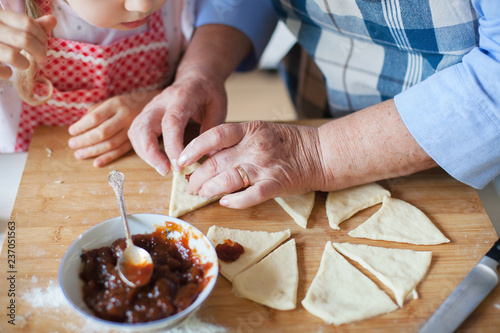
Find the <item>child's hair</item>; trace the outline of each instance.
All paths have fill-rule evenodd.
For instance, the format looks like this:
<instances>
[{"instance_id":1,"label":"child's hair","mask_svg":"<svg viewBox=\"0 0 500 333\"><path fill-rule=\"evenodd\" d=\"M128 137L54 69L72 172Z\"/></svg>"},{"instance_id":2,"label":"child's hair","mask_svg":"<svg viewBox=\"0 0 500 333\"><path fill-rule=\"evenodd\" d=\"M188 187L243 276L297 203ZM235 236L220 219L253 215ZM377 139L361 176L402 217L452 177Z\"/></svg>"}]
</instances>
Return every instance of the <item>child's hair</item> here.
<instances>
[{"instance_id":1,"label":"child's hair","mask_svg":"<svg viewBox=\"0 0 500 333\"><path fill-rule=\"evenodd\" d=\"M35 106L43 104L52 97L53 91L53 85L47 78L39 76L38 65L32 56L23 50L20 52L28 59L30 64L28 69L21 71L17 71L16 74L14 84L19 95L23 101L30 105ZM35 0L25 0L25 10L27 15L35 19L42 15L41 9L37 4ZM36 97L34 93L34 87L36 82L42 82L48 86L48 92L46 96Z\"/></svg>"}]
</instances>

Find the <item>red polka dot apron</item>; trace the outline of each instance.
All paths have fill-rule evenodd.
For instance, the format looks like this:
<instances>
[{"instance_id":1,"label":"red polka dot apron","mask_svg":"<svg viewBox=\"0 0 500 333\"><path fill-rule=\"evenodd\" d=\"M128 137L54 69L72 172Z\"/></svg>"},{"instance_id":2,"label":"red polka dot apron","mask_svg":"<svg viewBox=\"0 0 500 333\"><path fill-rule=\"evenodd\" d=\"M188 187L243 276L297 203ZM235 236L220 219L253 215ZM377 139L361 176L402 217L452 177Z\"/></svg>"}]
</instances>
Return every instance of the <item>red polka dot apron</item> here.
<instances>
[{"instance_id":1,"label":"red polka dot apron","mask_svg":"<svg viewBox=\"0 0 500 333\"><path fill-rule=\"evenodd\" d=\"M139 90L150 90L162 88L166 85L166 80L169 67L168 60L168 46L165 28L161 16L161 10L157 10L150 18L148 31L118 41L107 46L103 46L50 37L48 41L48 51L46 60L40 66L40 76L48 78L52 82L54 89L52 98L42 105L38 106L33 106L23 103L16 143L15 151L27 151L35 126L66 126L70 125L82 117L91 105L116 95L120 95ZM47 14L52 12L52 0L43 0L39 2L43 12ZM41 83L37 83L34 90L35 95L44 96L47 90L47 86Z\"/></svg>"}]
</instances>

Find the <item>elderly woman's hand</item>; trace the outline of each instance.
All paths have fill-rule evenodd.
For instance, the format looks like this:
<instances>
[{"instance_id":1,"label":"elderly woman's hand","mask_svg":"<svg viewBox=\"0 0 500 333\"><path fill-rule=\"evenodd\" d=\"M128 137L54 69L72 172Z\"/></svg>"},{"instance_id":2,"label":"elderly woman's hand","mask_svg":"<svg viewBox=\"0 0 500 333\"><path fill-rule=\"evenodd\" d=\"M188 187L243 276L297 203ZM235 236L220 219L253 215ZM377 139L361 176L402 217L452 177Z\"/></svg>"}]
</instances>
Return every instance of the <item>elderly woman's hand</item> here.
<instances>
[{"instance_id":1,"label":"elderly woman's hand","mask_svg":"<svg viewBox=\"0 0 500 333\"><path fill-rule=\"evenodd\" d=\"M201 124L201 133L224 122L227 110L227 98L225 88L225 80L251 51L252 44L246 35L237 29L228 26L216 24L207 24L196 29L177 70L174 83L151 101L134 121L128 133L129 137L136 152L140 157L156 169L160 174L165 175L169 173L171 168L178 169L177 160L184 147L183 141L185 129L189 120L193 119ZM163 135L165 152L161 151L158 142L158 136Z\"/></svg>"},{"instance_id":2,"label":"elderly woman's hand","mask_svg":"<svg viewBox=\"0 0 500 333\"><path fill-rule=\"evenodd\" d=\"M321 188L323 182L322 159L319 147L318 128L284 125L259 121L237 124L224 124L216 127L202 134L188 145L181 154L178 162L179 166L188 166L205 155L209 156L195 172L191 175L188 188L189 193L209 197L230 193L220 200L221 205L232 208L246 208L277 196L297 194ZM246 185L251 185L242 191L231 193L242 189ZM244 184L247 176L249 184Z\"/></svg>"},{"instance_id":3,"label":"elderly woman's hand","mask_svg":"<svg viewBox=\"0 0 500 333\"><path fill-rule=\"evenodd\" d=\"M204 75L195 72L177 80L153 99L135 119L128 132L128 136L137 154L150 165L156 169L161 175L169 174L171 166L169 160L172 161L173 167L176 168L176 159L184 147L183 142L185 128L190 118L200 123L202 132L225 121L227 100L223 80L218 81L206 79ZM165 152L160 150L158 138L163 134Z\"/></svg>"}]
</instances>

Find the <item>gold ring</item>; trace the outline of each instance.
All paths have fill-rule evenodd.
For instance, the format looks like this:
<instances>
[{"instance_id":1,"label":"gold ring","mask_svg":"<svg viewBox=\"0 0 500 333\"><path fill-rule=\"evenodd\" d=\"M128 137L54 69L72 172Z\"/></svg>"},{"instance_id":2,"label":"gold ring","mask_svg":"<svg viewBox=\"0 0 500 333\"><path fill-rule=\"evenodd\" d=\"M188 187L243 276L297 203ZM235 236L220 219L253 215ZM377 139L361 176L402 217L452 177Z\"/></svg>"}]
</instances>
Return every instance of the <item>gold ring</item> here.
<instances>
[{"instance_id":1,"label":"gold ring","mask_svg":"<svg viewBox=\"0 0 500 333\"><path fill-rule=\"evenodd\" d=\"M243 188L245 188L249 186L250 184L250 182L247 174L243 168L239 165L235 167L238 172L240 175L242 179L243 183Z\"/></svg>"}]
</instances>

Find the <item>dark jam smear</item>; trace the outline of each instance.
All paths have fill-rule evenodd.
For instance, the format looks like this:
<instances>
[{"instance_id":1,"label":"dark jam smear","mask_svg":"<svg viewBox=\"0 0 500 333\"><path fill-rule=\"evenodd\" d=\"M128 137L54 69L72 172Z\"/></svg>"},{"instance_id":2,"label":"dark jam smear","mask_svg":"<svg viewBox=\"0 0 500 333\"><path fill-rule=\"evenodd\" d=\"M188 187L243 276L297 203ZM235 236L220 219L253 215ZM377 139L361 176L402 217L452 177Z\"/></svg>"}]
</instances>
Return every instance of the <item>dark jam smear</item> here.
<instances>
[{"instance_id":1,"label":"dark jam smear","mask_svg":"<svg viewBox=\"0 0 500 333\"><path fill-rule=\"evenodd\" d=\"M237 260L245 251L243 246L237 242L232 241L232 240L227 239L222 243L217 245L216 247L216 251L219 259L225 262L233 262Z\"/></svg>"},{"instance_id":2,"label":"dark jam smear","mask_svg":"<svg viewBox=\"0 0 500 333\"><path fill-rule=\"evenodd\" d=\"M83 252L81 258L84 266L80 276L84 283L83 290L84 301L97 317L114 322L135 323L146 322L165 318L180 312L193 303L209 281L203 277L212 264L201 264L197 255L187 247L189 239L185 234L178 239L166 238L171 226L174 230L177 225L167 223L164 228L158 228L152 233L131 236L134 244L147 250L152 256L154 268L151 279L148 284L141 287L133 288L125 284L119 277L116 266L118 258L125 247L126 243L124 238L117 239L110 247L104 247Z\"/></svg>"}]
</instances>

